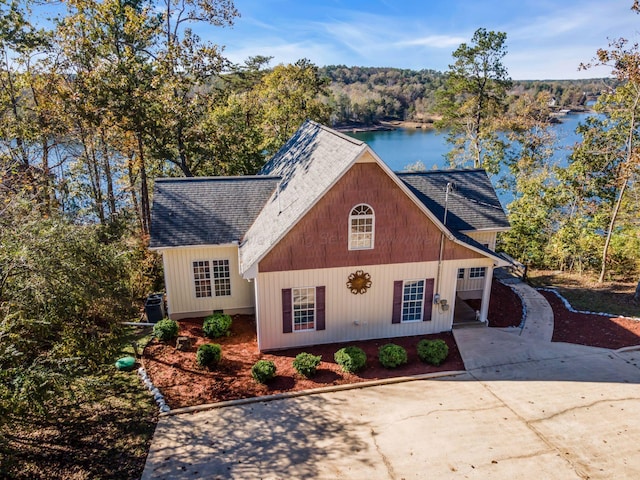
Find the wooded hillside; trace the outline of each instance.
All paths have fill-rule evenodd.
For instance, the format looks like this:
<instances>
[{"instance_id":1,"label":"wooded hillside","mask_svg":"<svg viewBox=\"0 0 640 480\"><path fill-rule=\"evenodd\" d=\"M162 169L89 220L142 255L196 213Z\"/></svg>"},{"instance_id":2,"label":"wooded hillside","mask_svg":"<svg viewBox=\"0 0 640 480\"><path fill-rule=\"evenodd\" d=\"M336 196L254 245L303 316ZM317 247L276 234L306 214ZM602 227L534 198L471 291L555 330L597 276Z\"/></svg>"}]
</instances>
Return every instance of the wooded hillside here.
<instances>
[{"instance_id":1,"label":"wooded hillside","mask_svg":"<svg viewBox=\"0 0 640 480\"><path fill-rule=\"evenodd\" d=\"M434 111L436 104L436 91L443 87L447 73L427 69L419 71L393 68L363 67L348 67L343 65L320 67L319 74L329 79L330 103L333 110L331 120L336 125L355 123L370 125L382 120L394 120L424 122L431 123L434 117ZM583 109L589 101L594 101L602 93L608 91L616 85L616 79L591 79L585 80L513 81L509 94L509 102L514 103L522 95L535 96L542 92L548 92L553 106L558 109Z\"/></svg>"}]
</instances>

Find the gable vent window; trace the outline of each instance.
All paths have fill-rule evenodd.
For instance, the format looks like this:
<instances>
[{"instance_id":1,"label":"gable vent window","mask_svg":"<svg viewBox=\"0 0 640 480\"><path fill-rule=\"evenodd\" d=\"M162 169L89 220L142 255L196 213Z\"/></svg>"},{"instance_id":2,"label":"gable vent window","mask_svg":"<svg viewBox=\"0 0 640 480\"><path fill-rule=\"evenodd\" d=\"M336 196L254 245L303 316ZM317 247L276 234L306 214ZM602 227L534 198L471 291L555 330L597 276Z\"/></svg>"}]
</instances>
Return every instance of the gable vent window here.
<instances>
[{"instance_id":1,"label":"gable vent window","mask_svg":"<svg viewBox=\"0 0 640 480\"><path fill-rule=\"evenodd\" d=\"M359 204L352 209L349 218L349 249L354 250L373 249L374 245L374 230L375 222L374 211L369 205L363 204Z\"/></svg>"}]
</instances>

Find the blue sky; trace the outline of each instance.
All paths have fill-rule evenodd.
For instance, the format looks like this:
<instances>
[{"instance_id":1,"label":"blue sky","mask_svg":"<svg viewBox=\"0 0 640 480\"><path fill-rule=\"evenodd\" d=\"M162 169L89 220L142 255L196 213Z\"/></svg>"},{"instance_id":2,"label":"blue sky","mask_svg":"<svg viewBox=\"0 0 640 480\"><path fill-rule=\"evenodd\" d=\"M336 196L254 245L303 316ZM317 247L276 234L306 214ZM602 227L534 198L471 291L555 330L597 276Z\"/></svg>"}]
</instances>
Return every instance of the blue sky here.
<instances>
[{"instance_id":1,"label":"blue sky","mask_svg":"<svg viewBox=\"0 0 640 480\"><path fill-rule=\"evenodd\" d=\"M211 28L197 31L202 37L225 47L226 56L238 64L248 57L260 54L274 57L271 65L293 62L303 57L320 66L332 64L446 70L451 62L451 54L461 42L469 41L477 28L506 32L508 53L504 60L512 79L571 79L609 76L610 69L603 68L580 72L577 66L594 58L598 48L606 47L609 39L623 37L637 41L640 30L640 16L630 10L632 0L421 0L234 0L241 15L231 28Z\"/></svg>"}]
</instances>

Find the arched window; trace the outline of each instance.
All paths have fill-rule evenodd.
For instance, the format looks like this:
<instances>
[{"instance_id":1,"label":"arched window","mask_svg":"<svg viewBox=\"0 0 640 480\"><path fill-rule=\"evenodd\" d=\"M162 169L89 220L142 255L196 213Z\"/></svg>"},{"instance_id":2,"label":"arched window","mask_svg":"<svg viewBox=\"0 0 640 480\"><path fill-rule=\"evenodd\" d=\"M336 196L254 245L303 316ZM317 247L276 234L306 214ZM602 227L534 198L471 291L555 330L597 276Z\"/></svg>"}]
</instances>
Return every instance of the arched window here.
<instances>
[{"instance_id":1,"label":"arched window","mask_svg":"<svg viewBox=\"0 0 640 480\"><path fill-rule=\"evenodd\" d=\"M373 210L368 204L359 204L352 209L349 218L349 250L373 249L374 245L374 233L375 219Z\"/></svg>"}]
</instances>

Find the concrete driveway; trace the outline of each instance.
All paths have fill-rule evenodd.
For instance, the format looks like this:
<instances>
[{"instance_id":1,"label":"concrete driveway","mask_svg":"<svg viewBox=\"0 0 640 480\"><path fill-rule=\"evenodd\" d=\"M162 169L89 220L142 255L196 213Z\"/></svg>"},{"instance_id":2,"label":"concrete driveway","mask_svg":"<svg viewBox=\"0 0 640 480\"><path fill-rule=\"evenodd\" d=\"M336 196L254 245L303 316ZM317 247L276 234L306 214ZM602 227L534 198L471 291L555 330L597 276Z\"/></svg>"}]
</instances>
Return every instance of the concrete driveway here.
<instances>
[{"instance_id":1,"label":"concrete driveway","mask_svg":"<svg viewBox=\"0 0 640 480\"><path fill-rule=\"evenodd\" d=\"M426 478L525 479L640 479L640 352L613 352L608 350L523 339L515 333L486 328L456 331L456 339L466 356L467 373L458 376L335 392L160 418L142 479L232 478L237 479L422 479Z\"/></svg>"}]
</instances>

